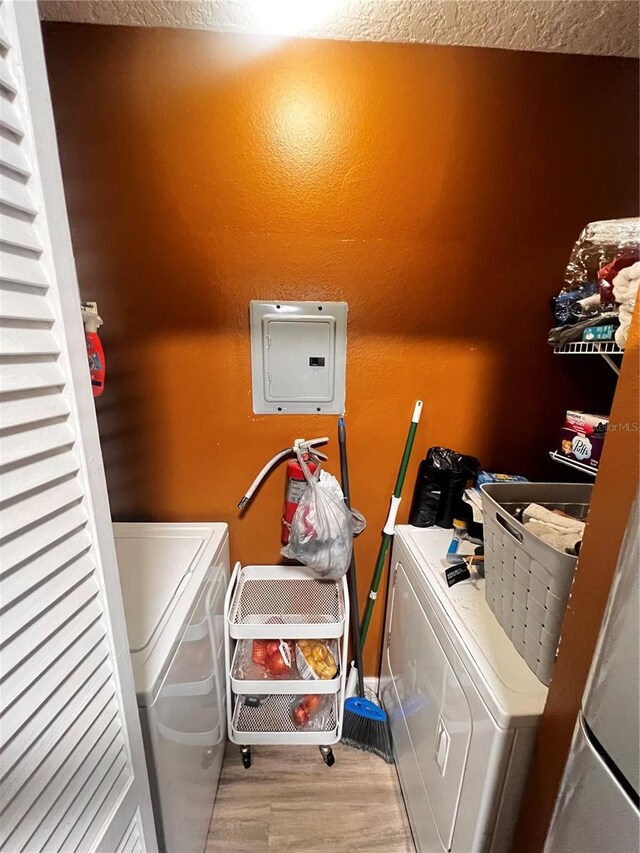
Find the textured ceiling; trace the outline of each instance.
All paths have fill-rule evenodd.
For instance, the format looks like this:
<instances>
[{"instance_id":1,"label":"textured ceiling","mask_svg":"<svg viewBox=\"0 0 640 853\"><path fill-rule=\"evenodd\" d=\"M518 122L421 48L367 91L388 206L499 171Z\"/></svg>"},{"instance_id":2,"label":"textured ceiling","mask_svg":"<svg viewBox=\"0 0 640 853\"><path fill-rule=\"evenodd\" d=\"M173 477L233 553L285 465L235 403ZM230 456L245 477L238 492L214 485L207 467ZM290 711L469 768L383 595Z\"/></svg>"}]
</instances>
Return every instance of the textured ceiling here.
<instances>
[{"instance_id":1,"label":"textured ceiling","mask_svg":"<svg viewBox=\"0 0 640 853\"><path fill-rule=\"evenodd\" d=\"M449 44L551 52L628 56L639 56L639 7L636 0L39 0L41 17L45 20L140 26L182 27L244 33L262 33L336 39Z\"/></svg>"}]
</instances>

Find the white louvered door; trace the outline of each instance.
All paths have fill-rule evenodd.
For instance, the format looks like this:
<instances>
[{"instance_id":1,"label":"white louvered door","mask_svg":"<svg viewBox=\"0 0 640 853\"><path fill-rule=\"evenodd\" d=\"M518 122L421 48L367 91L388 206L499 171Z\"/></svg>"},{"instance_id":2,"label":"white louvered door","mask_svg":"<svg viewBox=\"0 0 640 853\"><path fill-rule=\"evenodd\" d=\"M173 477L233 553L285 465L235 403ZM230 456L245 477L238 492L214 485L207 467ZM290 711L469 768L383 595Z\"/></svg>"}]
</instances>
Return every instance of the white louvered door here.
<instances>
[{"instance_id":1,"label":"white louvered door","mask_svg":"<svg viewBox=\"0 0 640 853\"><path fill-rule=\"evenodd\" d=\"M90 387L79 302L35 0L5 1L0 6L0 800L0 850L15 853L19 851L152 851L157 850L129 657L105 483Z\"/></svg>"}]
</instances>

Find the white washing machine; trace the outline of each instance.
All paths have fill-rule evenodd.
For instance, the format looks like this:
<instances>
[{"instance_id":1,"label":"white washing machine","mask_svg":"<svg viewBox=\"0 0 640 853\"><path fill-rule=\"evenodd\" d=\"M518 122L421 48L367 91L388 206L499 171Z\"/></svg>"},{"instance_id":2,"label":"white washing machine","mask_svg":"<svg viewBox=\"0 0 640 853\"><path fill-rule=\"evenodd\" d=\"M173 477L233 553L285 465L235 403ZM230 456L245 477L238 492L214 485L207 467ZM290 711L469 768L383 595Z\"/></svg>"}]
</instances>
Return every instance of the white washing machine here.
<instances>
[{"instance_id":1,"label":"white washing machine","mask_svg":"<svg viewBox=\"0 0 640 853\"><path fill-rule=\"evenodd\" d=\"M390 718L396 765L417 849L423 853L506 853L510 848L538 723L548 692L517 652L484 601L484 580L465 580L449 588L444 575L446 551L452 536L451 530L397 526L392 557L380 690L382 700Z\"/></svg>"},{"instance_id":2,"label":"white washing machine","mask_svg":"<svg viewBox=\"0 0 640 853\"><path fill-rule=\"evenodd\" d=\"M224 598L229 576L228 526L220 523L176 524L115 523L114 531L130 648L160 848L170 853L203 853L226 742L223 626Z\"/></svg>"}]
</instances>

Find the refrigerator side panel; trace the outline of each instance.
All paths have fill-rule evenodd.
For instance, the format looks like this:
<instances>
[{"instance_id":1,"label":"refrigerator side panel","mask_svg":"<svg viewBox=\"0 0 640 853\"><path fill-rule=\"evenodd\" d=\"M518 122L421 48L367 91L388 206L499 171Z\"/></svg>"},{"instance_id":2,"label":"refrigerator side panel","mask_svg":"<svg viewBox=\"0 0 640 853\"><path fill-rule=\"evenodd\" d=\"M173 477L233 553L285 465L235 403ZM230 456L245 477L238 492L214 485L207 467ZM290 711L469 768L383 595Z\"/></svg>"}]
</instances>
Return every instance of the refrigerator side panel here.
<instances>
[{"instance_id":1,"label":"refrigerator side panel","mask_svg":"<svg viewBox=\"0 0 640 853\"><path fill-rule=\"evenodd\" d=\"M544 849L544 853L621 853L636 853L640 847L640 820L637 808L612 773L607 764L596 751L585 732L583 720L580 714L574 735L570 756L565 771L558 800Z\"/></svg>"},{"instance_id":2,"label":"refrigerator side panel","mask_svg":"<svg viewBox=\"0 0 640 853\"><path fill-rule=\"evenodd\" d=\"M595 737L610 759L637 793L640 788L640 741L638 723L640 719L640 590L638 581L640 561L639 536L640 519L639 502L637 497L629 520L618 563L583 703L584 718Z\"/></svg>"}]
</instances>

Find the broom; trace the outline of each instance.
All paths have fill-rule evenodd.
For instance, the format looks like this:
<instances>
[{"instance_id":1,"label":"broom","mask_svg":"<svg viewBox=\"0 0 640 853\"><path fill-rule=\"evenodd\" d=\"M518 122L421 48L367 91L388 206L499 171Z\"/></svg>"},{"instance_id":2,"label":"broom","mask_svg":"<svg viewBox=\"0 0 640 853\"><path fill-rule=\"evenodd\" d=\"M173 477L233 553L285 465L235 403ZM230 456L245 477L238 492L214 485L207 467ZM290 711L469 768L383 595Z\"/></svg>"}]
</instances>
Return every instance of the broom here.
<instances>
[{"instance_id":1,"label":"broom","mask_svg":"<svg viewBox=\"0 0 640 853\"><path fill-rule=\"evenodd\" d=\"M359 695L347 698L344 707L342 742L351 747L374 753L389 763L394 762L388 719L383 709L365 698L362 658L362 648L359 623L359 613L354 550L353 547L348 572L348 582L351 605L352 629L355 652L355 668L352 664L352 671L356 669ZM346 430L344 419L340 417L338 424L342 488L347 508L351 509L346 442Z\"/></svg>"}]
</instances>

